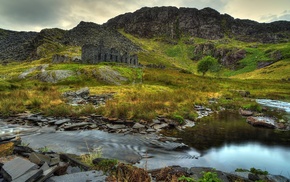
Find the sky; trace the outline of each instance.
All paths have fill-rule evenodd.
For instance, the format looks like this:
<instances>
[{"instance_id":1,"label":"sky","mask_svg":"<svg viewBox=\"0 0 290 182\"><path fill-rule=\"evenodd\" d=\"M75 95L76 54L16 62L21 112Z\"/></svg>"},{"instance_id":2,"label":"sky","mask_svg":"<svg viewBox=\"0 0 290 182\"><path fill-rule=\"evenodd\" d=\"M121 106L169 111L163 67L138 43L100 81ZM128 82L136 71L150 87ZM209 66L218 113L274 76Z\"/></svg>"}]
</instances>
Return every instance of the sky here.
<instances>
[{"instance_id":1,"label":"sky","mask_svg":"<svg viewBox=\"0 0 290 182\"><path fill-rule=\"evenodd\" d=\"M280 20L286 20L290 21L290 0L0 0L0 28L5 29L19 31L39 31L45 28L59 28L67 30L73 28L81 21L94 22L100 24L106 23L109 19L121 14L128 12L133 12L143 7L165 6L188 7L200 9L207 7L215 9L222 14L228 14L235 18L244 19L248 19L260 22L270 22Z\"/></svg>"}]
</instances>

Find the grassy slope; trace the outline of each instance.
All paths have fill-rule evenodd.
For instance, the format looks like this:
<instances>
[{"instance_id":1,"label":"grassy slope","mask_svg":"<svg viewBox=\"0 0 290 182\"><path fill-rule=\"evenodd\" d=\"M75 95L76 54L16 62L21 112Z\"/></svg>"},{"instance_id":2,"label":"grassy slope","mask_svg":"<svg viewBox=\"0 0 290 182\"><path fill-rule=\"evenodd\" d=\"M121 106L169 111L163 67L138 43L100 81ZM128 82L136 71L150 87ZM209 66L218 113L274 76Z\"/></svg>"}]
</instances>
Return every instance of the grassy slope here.
<instances>
[{"instance_id":1,"label":"grassy slope","mask_svg":"<svg viewBox=\"0 0 290 182\"><path fill-rule=\"evenodd\" d=\"M275 79L273 80L289 79L290 77L290 59L284 59L284 60L277 62L271 65L264 68L258 69L253 70L255 71L239 74L234 76L231 78L248 79Z\"/></svg>"},{"instance_id":2,"label":"grassy slope","mask_svg":"<svg viewBox=\"0 0 290 182\"><path fill-rule=\"evenodd\" d=\"M1 83L0 84L0 113L5 114L11 114L24 111L28 109L35 111L42 111L50 115L79 115L93 113L97 113L112 117L135 119L151 119L159 115L165 115L172 118L183 118L194 119L196 114L193 108L195 104L209 105L208 98L217 98L220 103L209 106L216 110L221 105L228 108L251 107L257 110L257 105L250 99L243 99L236 90L247 90L251 92L252 98L270 98L275 99L290 100L290 85L281 81L261 80L246 80L210 77L202 77L198 75L185 73L181 70L185 70L196 73L196 61L192 61L194 45L184 44L185 38L174 44L169 44L159 39L139 39L130 35L124 34L146 51L138 53L140 63L144 65L150 64L165 65L167 69L152 69L146 68L138 69L116 64L109 64L112 68L130 81L124 82L122 86L111 85L98 78L97 70L107 64L96 65L68 64L52 64L46 69L51 70L63 69L81 73L79 76L74 76L67 79L56 84L42 83L33 79L33 74L25 80L21 80L17 79L18 75L29 68L37 66L44 63L50 63L53 53L65 54L69 56L75 56L80 54L80 47L69 47L61 46L57 51L49 46L44 51L47 56L43 59L27 63L11 63L6 66L0 66ZM224 70L219 76L230 75L228 76L236 75L253 74L252 79L261 78L258 73L252 72L255 68L257 60L269 60L265 51L278 49L283 51L283 55L287 55L289 44L270 45L248 44L241 42L230 40L213 41L217 46L245 48L247 51L247 57L242 61L245 67L239 71ZM66 105L61 97L62 92L68 90L75 90L83 86L88 86L93 94L99 94L112 92L116 93L113 100L109 101L106 106L96 109L91 106L81 107L73 107ZM271 69L278 69L266 74L274 76L268 76L280 80L282 75L283 77L288 74L289 66L289 60L284 60L276 63L268 67L260 70L268 71ZM194 39L194 43L202 43L206 40L200 39ZM286 71L283 74L282 69ZM232 98L230 101L226 98Z\"/></svg>"},{"instance_id":3,"label":"grassy slope","mask_svg":"<svg viewBox=\"0 0 290 182\"><path fill-rule=\"evenodd\" d=\"M196 74L199 74L196 72L197 60L191 60L194 56L193 52L196 44L209 42L214 44L218 48L234 48L246 50L246 57L240 61L240 68L236 70L223 69L218 75L222 77L229 77L245 79L245 78L256 79L275 79L290 78L289 64L290 54L290 43L271 44L251 43L247 43L227 38L220 40L212 40L210 41L198 38L183 38L174 44L166 43L166 39L164 40L161 38L149 39L137 38L129 34L127 34L121 31L125 36L141 47L146 51L139 53L139 59L142 64L159 64L164 65L170 68L177 68L187 70ZM281 52L283 59L272 66L263 68L260 75L256 70L258 62L269 61L273 60L270 56L273 51L277 51ZM184 44L190 40L195 44ZM210 75L215 76L215 74L208 73Z\"/></svg>"}]
</instances>

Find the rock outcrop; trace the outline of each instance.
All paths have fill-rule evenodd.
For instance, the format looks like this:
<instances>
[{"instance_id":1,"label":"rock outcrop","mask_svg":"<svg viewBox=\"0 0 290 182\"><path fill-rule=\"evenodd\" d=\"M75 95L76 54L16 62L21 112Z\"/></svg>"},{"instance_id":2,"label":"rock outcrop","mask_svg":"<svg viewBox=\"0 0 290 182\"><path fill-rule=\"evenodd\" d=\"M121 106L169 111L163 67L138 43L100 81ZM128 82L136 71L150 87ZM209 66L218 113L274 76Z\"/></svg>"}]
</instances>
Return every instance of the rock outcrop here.
<instances>
[{"instance_id":1,"label":"rock outcrop","mask_svg":"<svg viewBox=\"0 0 290 182\"><path fill-rule=\"evenodd\" d=\"M62 39L62 43L66 45L82 46L85 44L97 44L101 41L103 41L105 47L113 47L119 50L126 52L135 52L140 50L141 49L124 36L115 29L107 28L103 26L90 22L85 22L81 21L76 27L72 29L67 31L64 35Z\"/></svg>"},{"instance_id":2,"label":"rock outcrop","mask_svg":"<svg viewBox=\"0 0 290 182\"><path fill-rule=\"evenodd\" d=\"M85 44L82 48L82 63L96 64L102 62L107 62L124 63L130 65L137 66L139 65L138 61L138 57L136 54L132 55L131 55L127 52L122 53L118 50L114 48L111 48L105 47L103 41L97 45Z\"/></svg>"},{"instance_id":3,"label":"rock outcrop","mask_svg":"<svg viewBox=\"0 0 290 182\"><path fill-rule=\"evenodd\" d=\"M172 38L178 38L183 35L203 38L208 39L220 39L226 36L235 38L244 41L257 41L266 43L272 43L286 41L290 41L290 22L285 21L281 21L270 23L260 23L253 21L236 19L226 14L221 14L215 10L210 8L206 8L199 10L195 8L186 8L166 7L156 7L152 8L144 7L132 13L128 13L121 15L109 20L105 25L112 28L124 29L125 32L141 37L145 37L166 36Z\"/></svg>"},{"instance_id":4,"label":"rock outcrop","mask_svg":"<svg viewBox=\"0 0 290 182\"><path fill-rule=\"evenodd\" d=\"M246 57L246 51L242 49L234 48L218 48L212 43L204 43L202 44L197 44L195 47L194 52L193 52L195 56L194 55L193 59L198 60L205 56L210 56L214 57L219 60L220 63L224 66L231 69L236 69L239 65L239 61Z\"/></svg>"},{"instance_id":5,"label":"rock outcrop","mask_svg":"<svg viewBox=\"0 0 290 182\"><path fill-rule=\"evenodd\" d=\"M7 60L24 60L29 57L29 56L33 49L31 46L33 39L37 36L37 32L19 32L6 30L0 29L0 61Z\"/></svg>"}]
</instances>

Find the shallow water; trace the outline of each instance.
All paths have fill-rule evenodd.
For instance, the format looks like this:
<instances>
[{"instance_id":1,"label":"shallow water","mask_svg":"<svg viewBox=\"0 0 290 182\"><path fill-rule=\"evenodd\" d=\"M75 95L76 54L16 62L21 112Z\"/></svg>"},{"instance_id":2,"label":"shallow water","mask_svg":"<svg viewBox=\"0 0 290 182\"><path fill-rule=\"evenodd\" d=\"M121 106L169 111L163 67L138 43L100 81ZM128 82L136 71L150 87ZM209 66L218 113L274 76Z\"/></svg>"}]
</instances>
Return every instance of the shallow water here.
<instances>
[{"instance_id":1,"label":"shallow water","mask_svg":"<svg viewBox=\"0 0 290 182\"><path fill-rule=\"evenodd\" d=\"M14 135L20 136L24 135L31 134L37 131L40 128L27 126L22 126L15 124L8 124L4 122L0 119L0 137L7 136L16 136Z\"/></svg>"},{"instance_id":2,"label":"shallow water","mask_svg":"<svg viewBox=\"0 0 290 182\"><path fill-rule=\"evenodd\" d=\"M256 102L264 106L265 106L277 109L283 110L287 112L288 113L290 113L290 103L276 100L264 99L256 99Z\"/></svg>"},{"instance_id":3,"label":"shallow water","mask_svg":"<svg viewBox=\"0 0 290 182\"><path fill-rule=\"evenodd\" d=\"M290 131L279 131L270 129L253 127L246 122L246 118L241 117L236 113L224 112L210 118L206 118L202 121L198 122L196 126L188 129L182 132L176 130L174 131L166 131L164 134L182 138L185 144L189 145L194 149L193 152L199 151L201 157L197 160L193 161L191 165L198 166L205 166L212 167L226 171L232 171L238 168L244 168L249 169L253 167L268 171L274 174L281 174L289 178L290 176ZM189 161L183 161L184 165L188 165Z\"/></svg>"}]
</instances>

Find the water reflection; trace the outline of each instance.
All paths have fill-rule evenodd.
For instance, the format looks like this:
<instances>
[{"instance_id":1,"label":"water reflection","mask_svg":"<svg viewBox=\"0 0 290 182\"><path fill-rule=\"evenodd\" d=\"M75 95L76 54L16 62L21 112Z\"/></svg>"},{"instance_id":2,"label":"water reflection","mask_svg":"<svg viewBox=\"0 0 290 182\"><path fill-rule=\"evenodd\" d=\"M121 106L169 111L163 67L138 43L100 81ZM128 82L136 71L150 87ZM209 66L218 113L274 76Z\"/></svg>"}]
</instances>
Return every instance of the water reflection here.
<instances>
[{"instance_id":1,"label":"water reflection","mask_svg":"<svg viewBox=\"0 0 290 182\"><path fill-rule=\"evenodd\" d=\"M202 121L198 122L196 126L183 131L165 131L164 135L172 135L183 139L183 142L187 144L199 152L201 156L199 159L194 161L194 166L206 166L228 171L232 171L237 168L246 168L248 169L252 167L259 168L263 170L267 170L271 173L276 174L282 174L285 176L289 177L290 171L290 131L280 131L262 128L256 128L246 123L246 119L233 112L225 112L210 118L207 118ZM183 161L183 165L187 165L189 161Z\"/></svg>"},{"instance_id":2,"label":"water reflection","mask_svg":"<svg viewBox=\"0 0 290 182\"><path fill-rule=\"evenodd\" d=\"M253 167L268 171L274 174L281 174L289 177L290 171L290 147L286 147L276 146L269 147L258 143L246 143L248 144L236 145L232 144L228 145L224 145L223 147L209 149L204 156L197 161L198 165L204 165L227 171L231 171L237 168L242 168L249 169Z\"/></svg>"}]
</instances>

